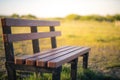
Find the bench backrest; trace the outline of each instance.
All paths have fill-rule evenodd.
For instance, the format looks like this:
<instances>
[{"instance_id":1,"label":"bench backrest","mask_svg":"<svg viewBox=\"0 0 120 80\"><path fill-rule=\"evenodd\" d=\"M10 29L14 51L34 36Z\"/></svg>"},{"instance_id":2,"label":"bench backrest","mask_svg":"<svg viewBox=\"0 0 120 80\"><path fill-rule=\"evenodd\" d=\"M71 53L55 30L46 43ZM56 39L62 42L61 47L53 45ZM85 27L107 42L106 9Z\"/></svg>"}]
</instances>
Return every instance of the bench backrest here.
<instances>
[{"instance_id":1,"label":"bench backrest","mask_svg":"<svg viewBox=\"0 0 120 80\"><path fill-rule=\"evenodd\" d=\"M50 37L51 39L51 44L52 48L56 48L57 47L56 42L56 36L60 36L61 34L61 32L59 31L55 31L55 26L59 26L60 24L60 22L58 21L50 21L34 20L19 19L5 18L3 19L1 19L2 25L3 36L4 44L5 51L6 61L9 62L9 61L12 62L10 61L14 62L14 51L13 42L18 41L28 40L32 40L33 53L36 53L40 51L39 46L39 41L38 39L42 38L46 38ZM31 31L31 33L26 33L12 34L11 26L12 27L30 27ZM46 27L47 25L50 29L50 32L38 32L37 27Z\"/></svg>"}]
</instances>

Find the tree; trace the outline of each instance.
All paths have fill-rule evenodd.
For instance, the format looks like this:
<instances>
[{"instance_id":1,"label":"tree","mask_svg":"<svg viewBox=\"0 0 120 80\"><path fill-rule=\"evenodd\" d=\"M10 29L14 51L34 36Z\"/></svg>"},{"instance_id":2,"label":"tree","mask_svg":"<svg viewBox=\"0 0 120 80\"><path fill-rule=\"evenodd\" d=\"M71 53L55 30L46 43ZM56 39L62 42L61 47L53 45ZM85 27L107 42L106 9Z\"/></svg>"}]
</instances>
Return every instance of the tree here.
<instances>
[{"instance_id":1,"label":"tree","mask_svg":"<svg viewBox=\"0 0 120 80\"><path fill-rule=\"evenodd\" d=\"M33 19L36 19L37 17L33 15L29 14L27 15L22 15L21 18Z\"/></svg>"},{"instance_id":2,"label":"tree","mask_svg":"<svg viewBox=\"0 0 120 80\"><path fill-rule=\"evenodd\" d=\"M120 20L120 14L117 14L113 16L114 20Z\"/></svg>"},{"instance_id":3,"label":"tree","mask_svg":"<svg viewBox=\"0 0 120 80\"><path fill-rule=\"evenodd\" d=\"M71 20L79 20L80 18L80 16L76 14L71 14L67 16L66 15L66 19Z\"/></svg>"},{"instance_id":4,"label":"tree","mask_svg":"<svg viewBox=\"0 0 120 80\"><path fill-rule=\"evenodd\" d=\"M17 14L15 13L10 16L14 18L18 18L21 17Z\"/></svg>"},{"instance_id":5,"label":"tree","mask_svg":"<svg viewBox=\"0 0 120 80\"><path fill-rule=\"evenodd\" d=\"M114 21L114 20L113 16L109 15L108 15L106 16L105 17L105 21L109 21L110 22Z\"/></svg>"}]
</instances>

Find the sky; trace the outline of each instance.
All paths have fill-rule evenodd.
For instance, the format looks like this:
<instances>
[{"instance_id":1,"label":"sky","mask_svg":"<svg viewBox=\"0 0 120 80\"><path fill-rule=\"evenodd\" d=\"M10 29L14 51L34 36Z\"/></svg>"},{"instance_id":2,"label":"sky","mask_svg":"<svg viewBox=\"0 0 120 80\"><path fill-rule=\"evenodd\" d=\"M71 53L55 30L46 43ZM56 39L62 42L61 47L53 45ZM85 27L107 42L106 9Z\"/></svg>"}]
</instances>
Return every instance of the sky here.
<instances>
[{"instance_id":1,"label":"sky","mask_svg":"<svg viewBox=\"0 0 120 80\"><path fill-rule=\"evenodd\" d=\"M120 0L0 0L0 15L11 15L15 13L21 15L25 15L30 14L34 15L38 17L64 17L70 14L87 15L95 14L102 15L109 15L120 14Z\"/></svg>"}]
</instances>

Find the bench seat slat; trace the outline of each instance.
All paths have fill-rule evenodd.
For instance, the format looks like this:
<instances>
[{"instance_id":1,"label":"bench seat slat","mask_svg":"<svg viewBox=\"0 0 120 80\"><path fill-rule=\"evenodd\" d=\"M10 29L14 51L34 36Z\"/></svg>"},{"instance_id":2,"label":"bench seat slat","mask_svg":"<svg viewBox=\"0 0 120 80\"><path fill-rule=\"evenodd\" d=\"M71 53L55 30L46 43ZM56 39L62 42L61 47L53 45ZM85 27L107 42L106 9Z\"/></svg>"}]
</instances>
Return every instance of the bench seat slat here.
<instances>
[{"instance_id":1,"label":"bench seat slat","mask_svg":"<svg viewBox=\"0 0 120 80\"><path fill-rule=\"evenodd\" d=\"M34 39L45 38L51 37L60 36L61 34L61 32L60 31L57 31L53 32L46 32L32 33L18 34L10 34L6 35L8 36L8 41L11 42L17 41L28 40Z\"/></svg>"},{"instance_id":2,"label":"bench seat slat","mask_svg":"<svg viewBox=\"0 0 120 80\"><path fill-rule=\"evenodd\" d=\"M55 51L48 52L47 54L41 55L40 55L26 59L26 60L25 64L28 65L35 65L37 63L35 61L40 59L44 59L51 56L56 54L61 53L64 51L69 50L75 47L71 46L68 46L70 47L64 47L66 48L59 49Z\"/></svg>"},{"instance_id":3,"label":"bench seat slat","mask_svg":"<svg viewBox=\"0 0 120 80\"><path fill-rule=\"evenodd\" d=\"M90 48L84 47L84 48L77 50L73 52L70 52L70 53L63 56L57 58L50 61L49 60L47 66L52 68L60 66L60 65L70 61L78 57L79 56L83 55L84 53L89 52Z\"/></svg>"},{"instance_id":4,"label":"bench seat slat","mask_svg":"<svg viewBox=\"0 0 120 80\"><path fill-rule=\"evenodd\" d=\"M50 53L54 51L59 51L57 50L63 49L67 47L70 47L68 46L63 46L61 47L52 49L45 51L37 53L33 55L26 55L19 57L15 57L15 64L25 64L25 60L29 58L36 57L34 56L39 56L40 54L40 56L44 55L48 53Z\"/></svg>"},{"instance_id":5,"label":"bench seat slat","mask_svg":"<svg viewBox=\"0 0 120 80\"><path fill-rule=\"evenodd\" d=\"M38 66L45 67L48 61L52 59L59 58L57 57L63 56L70 53L71 52L75 51L83 47L78 48L80 47L73 47L73 48L66 50L63 51L56 54L51 55L41 59L37 60L36 61L36 66Z\"/></svg>"}]
</instances>

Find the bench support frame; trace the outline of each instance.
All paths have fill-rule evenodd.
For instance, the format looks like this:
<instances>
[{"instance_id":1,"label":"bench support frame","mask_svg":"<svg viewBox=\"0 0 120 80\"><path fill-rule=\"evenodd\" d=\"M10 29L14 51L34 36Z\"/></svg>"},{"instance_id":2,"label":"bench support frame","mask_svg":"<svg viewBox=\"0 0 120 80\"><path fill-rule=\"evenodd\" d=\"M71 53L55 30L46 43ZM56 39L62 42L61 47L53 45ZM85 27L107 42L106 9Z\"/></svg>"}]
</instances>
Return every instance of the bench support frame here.
<instances>
[{"instance_id":1,"label":"bench support frame","mask_svg":"<svg viewBox=\"0 0 120 80\"><path fill-rule=\"evenodd\" d=\"M57 68L52 72L52 80L61 80L61 76L62 66L61 66Z\"/></svg>"},{"instance_id":2,"label":"bench support frame","mask_svg":"<svg viewBox=\"0 0 120 80\"><path fill-rule=\"evenodd\" d=\"M77 58L71 61L71 80L76 80L77 78L77 68L78 58Z\"/></svg>"},{"instance_id":3,"label":"bench support frame","mask_svg":"<svg viewBox=\"0 0 120 80\"><path fill-rule=\"evenodd\" d=\"M87 69L88 67L88 62L89 52L88 52L84 54L83 57L83 69Z\"/></svg>"}]
</instances>

